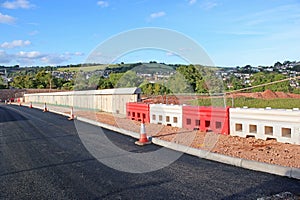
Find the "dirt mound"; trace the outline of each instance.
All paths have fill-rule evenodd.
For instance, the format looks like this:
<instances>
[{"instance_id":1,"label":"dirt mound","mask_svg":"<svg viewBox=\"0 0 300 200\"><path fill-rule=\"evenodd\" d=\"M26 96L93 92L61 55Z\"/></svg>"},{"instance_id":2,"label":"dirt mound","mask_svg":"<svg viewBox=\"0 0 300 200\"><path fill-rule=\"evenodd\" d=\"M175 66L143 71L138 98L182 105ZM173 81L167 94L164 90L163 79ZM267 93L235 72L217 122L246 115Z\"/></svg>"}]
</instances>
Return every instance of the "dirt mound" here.
<instances>
[{"instance_id":1,"label":"dirt mound","mask_svg":"<svg viewBox=\"0 0 300 200\"><path fill-rule=\"evenodd\" d=\"M300 94L291 94L290 92L289 96L292 98L300 98Z\"/></svg>"},{"instance_id":2,"label":"dirt mound","mask_svg":"<svg viewBox=\"0 0 300 200\"><path fill-rule=\"evenodd\" d=\"M260 93L258 92L254 92L256 93L250 93L250 96L253 98L263 98L263 95Z\"/></svg>"},{"instance_id":3,"label":"dirt mound","mask_svg":"<svg viewBox=\"0 0 300 200\"><path fill-rule=\"evenodd\" d=\"M277 98L277 97L276 93L270 90L265 90L267 91L262 92L262 97L265 99L272 99Z\"/></svg>"},{"instance_id":4,"label":"dirt mound","mask_svg":"<svg viewBox=\"0 0 300 200\"><path fill-rule=\"evenodd\" d=\"M292 97L288 94L283 92L276 92L277 99L278 98L290 98Z\"/></svg>"},{"instance_id":5,"label":"dirt mound","mask_svg":"<svg viewBox=\"0 0 300 200\"><path fill-rule=\"evenodd\" d=\"M162 95L164 96L160 95L158 96L154 96L150 97L144 96L142 101L145 103L152 103L157 104L161 103L166 104L178 104L176 105L189 104L193 100L199 99L216 98L223 98L223 96L217 96L217 97L206 95L208 96L198 95L191 96L177 95L179 96L173 95L166 95L168 96ZM300 99L300 94L296 94L281 92L274 92L270 90L267 90L263 92L256 92L250 93L252 92L237 93L227 94L227 98L240 98L244 97L244 98L265 99L282 99L295 98Z\"/></svg>"},{"instance_id":6,"label":"dirt mound","mask_svg":"<svg viewBox=\"0 0 300 200\"><path fill-rule=\"evenodd\" d=\"M178 98L176 96L170 95L168 96L158 96L150 98L144 99L143 102L146 103L150 103L157 104L161 103L166 104L180 104Z\"/></svg>"}]
</instances>

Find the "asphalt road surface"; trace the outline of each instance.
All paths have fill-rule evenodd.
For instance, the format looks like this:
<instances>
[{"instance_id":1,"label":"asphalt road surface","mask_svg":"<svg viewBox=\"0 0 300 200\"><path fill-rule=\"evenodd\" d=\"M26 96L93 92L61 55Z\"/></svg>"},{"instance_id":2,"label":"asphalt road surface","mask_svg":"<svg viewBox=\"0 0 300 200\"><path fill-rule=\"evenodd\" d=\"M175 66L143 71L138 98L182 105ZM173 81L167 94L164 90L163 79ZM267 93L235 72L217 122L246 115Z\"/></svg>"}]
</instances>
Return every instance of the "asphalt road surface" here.
<instances>
[{"instance_id":1,"label":"asphalt road surface","mask_svg":"<svg viewBox=\"0 0 300 200\"><path fill-rule=\"evenodd\" d=\"M239 168L202 159L188 155L181 156L178 160L166 167L156 171L145 173L128 173L119 171L106 166L93 157L85 147L80 139L73 121L68 121L66 117L50 113L44 113L39 110L16 106L1 104L0 109L0 199L255 199L287 191L300 196L300 181L288 178ZM140 153L154 151L161 148L155 145L140 147L134 144L135 139L107 130L105 132L113 143L126 151ZM83 125L94 129L98 128L87 124Z\"/></svg>"}]
</instances>

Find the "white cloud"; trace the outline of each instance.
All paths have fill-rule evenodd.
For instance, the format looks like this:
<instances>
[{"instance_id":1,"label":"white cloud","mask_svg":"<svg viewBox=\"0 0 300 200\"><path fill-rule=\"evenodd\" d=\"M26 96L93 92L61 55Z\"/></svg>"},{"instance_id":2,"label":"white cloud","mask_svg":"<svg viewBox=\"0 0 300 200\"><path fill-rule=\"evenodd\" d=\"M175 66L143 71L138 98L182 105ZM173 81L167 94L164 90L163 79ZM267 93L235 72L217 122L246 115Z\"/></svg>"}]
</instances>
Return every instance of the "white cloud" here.
<instances>
[{"instance_id":1,"label":"white cloud","mask_svg":"<svg viewBox=\"0 0 300 200\"><path fill-rule=\"evenodd\" d=\"M152 13L150 16L150 18L155 19L153 18L157 18L165 16L167 14L163 11L159 11L161 12Z\"/></svg>"},{"instance_id":2,"label":"white cloud","mask_svg":"<svg viewBox=\"0 0 300 200\"><path fill-rule=\"evenodd\" d=\"M68 53L57 54L55 53L42 53L38 51L28 51L30 52L21 51L17 53L13 54L9 54L2 50L0 50L0 64L5 64L16 61L17 62L21 65L31 65L36 64L40 65L41 62L44 63L52 65L62 64L60 63L66 62L72 59L73 57L77 56L81 56L84 54L80 52Z\"/></svg>"},{"instance_id":3,"label":"white cloud","mask_svg":"<svg viewBox=\"0 0 300 200\"><path fill-rule=\"evenodd\" d=\"M28 52L21 51L15 55L19 58L34 59L39 59L43 57L44 57L44 55L37 51L34 51Z\"/></svg>"},{"instance_id":4,"label":"white cloud","mask_svg":"<svg viewBox=\"0 0 300 200\"><path fill-rule=\"evenodd\" d=\"M108 7L109 5L110 4L106 1L99 1L98 0L97 5L100 5L98 6L105 8L103 7Z\"/></svg>"},{"instance_id":5,"label":"white cloud","mask_svg":"<svg viewBox=\"0 0 300 200\"><path fill-rule=\"evenodd\" d=\"M9 9L19 9L17 8L28 9L33 7L35 6L28 1L26 0L17 0L15 1L7 1L2 4L2 7Z\"/></svg>"},{"instance_id":6,"label":"white cloud","mask_svg":"<svg viewBox=\"0 0 300 200\"><path fill-rule=\"evenodd\" d=\"M5 14L0 13L0 23L7 24L13 24L14 23L16 19L15 18L8 15L3 15Z\"/></svg>"},{"instance_id":7,"label":"white cloud","mask_svg":"<svg viewBox=\"0 0 300 200\"><path fill-rule=\"evenodd\" d=\"M9 49L17 47L22 47L30 45L32 43L28 40L24 40L26 41L20 40L15 40L11 42L5 42L0 45L1 48L4 48Z\"/></svg>"},{"instance_id":8,"label":"white cloud","mask_svg":"<svg viewBox=\"0 0 300 200\"><path fill-rule=\"evenodd\" d=\"M12 61L13 60L13 56L8 54L4 51L1 51L0 49L0 63L8 63Z\"/></svg>"},{"instance_id":9,"label":"white cloud","mask_svg":"<svg viewBox=\"0 0 300 200\"><path fill-rule=\"evenodd\" d=\"M42 58L41 57L41 61L42 61L48 64L59 64L67 61L70 60L70 56L63 54L50 54L46 56Z\"/></svg>"},{"instance_id":10,"label":"white cloud","mask_svg":"<svg viewBox=\"0 0 300 200\"><path fill-rule=\"evenodd\" d=\"M67 52L63 55L70 56L83 56L84 54L85 53L79 52L75 52L73 53Z\"/></svg>"},{"instance_id":11,"label":"white cloud","mask_svg":"<svg viewBox=\"0 0 300 200\"><path fill-rule=\"evenodd\" d=\"M209 10L215 7L219 6L219 4L214 1L209 0L205 0L207 1L204 1L201 5L202 8L206 10Z\"/></svg>"},{"instance_id":12,"label":"white cloud","mask_svg":"<svg viewBox=\"0 0 300 200\"><path fill-rule=\"evenodd\" d=\"M196 3L198 1L196 0L189 0L189 5L192 5Z\"/></svg>"},{"instance_id":13,"label":"white cloud","mask_svg":"<svg viewBox=\"0 0 300 200\"><path fill-rule=\"evenodd\" d=\"M75 52L74 55L77 56L83 56L85 54L81 52Z\"/></svg>"}]
</instances>

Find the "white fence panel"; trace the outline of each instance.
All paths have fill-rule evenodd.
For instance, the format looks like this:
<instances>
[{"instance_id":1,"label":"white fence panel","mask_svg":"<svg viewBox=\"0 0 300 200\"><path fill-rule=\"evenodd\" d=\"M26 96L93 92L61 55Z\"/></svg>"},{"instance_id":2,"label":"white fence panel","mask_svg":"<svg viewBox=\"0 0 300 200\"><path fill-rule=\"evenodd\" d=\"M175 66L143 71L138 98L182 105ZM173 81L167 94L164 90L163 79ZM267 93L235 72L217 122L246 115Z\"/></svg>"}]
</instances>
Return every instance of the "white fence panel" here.
<instances>
[{"instance_id":1,"label":"white fence panel","mask_svg":"<svg viewBox=\"0 0 300 200\"><path fill-rule=\"evenodd\" d=\"M117 88L115 89L97 90L79 91L61 92L49 93L45 93L25 94L25 102L43 103L66 106L72 106L85 109L92 109L107 112L125 115L126 113L126 102L136 102L139 100L141 91L140 88Z\"/></svg>"},{"instance_id":2,"label":"white fence panel","mask_svg":"<svg viewBox=\"0 0 300 200\"><path fill-rule=\"evenodd\" d=\"M171 125L170 126L182 128L182 105L175 105L157 104L150 104L150 123L167 125Z\"/></svg>"},{"instance_id":3,"label":"white fence panel","mask_svg":"<svg viewBox=\"0 0 300 200\"><path fill-rule=\"evenodd\" d=\"M268 108L264 109L244 108L230 108L230 135L244 137L253 136L258 139L262 139L264 140L271 139L275 139L279 142L295 144L300 144L300 111L297 109L287 109L289 110L281 109L272 109Z\"/></svg>"}]
</instances>

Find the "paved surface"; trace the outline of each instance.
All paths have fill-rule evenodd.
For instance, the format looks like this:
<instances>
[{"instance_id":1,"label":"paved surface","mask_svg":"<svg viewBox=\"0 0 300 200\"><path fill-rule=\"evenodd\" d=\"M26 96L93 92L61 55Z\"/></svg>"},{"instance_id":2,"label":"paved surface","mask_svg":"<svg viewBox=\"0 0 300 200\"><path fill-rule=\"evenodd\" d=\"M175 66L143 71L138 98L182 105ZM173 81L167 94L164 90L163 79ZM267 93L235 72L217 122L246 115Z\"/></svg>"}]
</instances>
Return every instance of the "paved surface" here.
<instances>
[{"instance_id":1,"label":"paved surface","mask_svg":"<svg viewBox=\"0 0 300 200\"><path fill-rule=\"evenodd\" d=\"M68 121L65 117L51 113L43 113L39 110L9 105L0 105L0 199L139 199L255 199L288 191L300 196L300 181L283 177L242 169L185 155L169 166L157 171L139 174L134 174L117 171L108 167L97 160L86 150L78 135L73 121ZM134 145L134 139L106 130L105 132L113 143L125 150L137 153L147 152L157 150L158 146L152 145L141 147ZM86 124L92 131L95 127Z\"/></svg>"}]
</instances>

